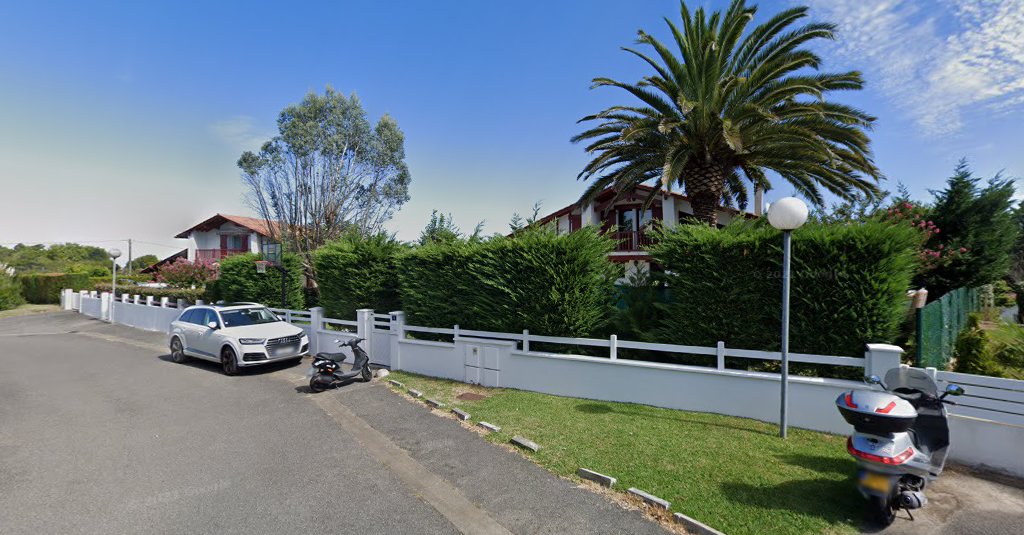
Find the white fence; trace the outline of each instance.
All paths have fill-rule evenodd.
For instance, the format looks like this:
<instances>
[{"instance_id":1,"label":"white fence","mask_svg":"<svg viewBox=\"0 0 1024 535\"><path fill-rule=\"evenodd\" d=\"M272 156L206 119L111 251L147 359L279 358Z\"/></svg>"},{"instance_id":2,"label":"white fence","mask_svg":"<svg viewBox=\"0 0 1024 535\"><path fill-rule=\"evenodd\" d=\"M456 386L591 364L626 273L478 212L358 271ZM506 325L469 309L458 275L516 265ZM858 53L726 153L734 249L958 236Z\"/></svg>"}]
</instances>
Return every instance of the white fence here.
<instances>
[{"instance_id":1,"label":"white fence","mask_svg":"<svg viewBox=\"0 0 1024 535\"><path fill-rule=\"evenodd\" d=\"M325 318L322 307L306 310L271 309L285 320L303 328L310 335L312 352L338 352L336 341L360 337L374 364L431 376L496 387L505 387L580 398L635 403L684 410L715 413L778 422L779 374L727 369L725 357L760 360L780 360L780 353L731 348L721 341L714 348L618 340L614 335L607 339L562 338L521 333L504 333L406 325L403 311L382 314L360 309L355 320ZM951 459L970 465L982 466L1024 477L1024 382L929 370L941 385L952 382L962 385L967 392L950 411ZM844 390L872 388L861 382L790 375L789 423L797 427L845 435L852 430L836 409L835 400ZM883 344L868 344L864 357L791 354L791 361L862 368L865 374L882 375L900 364L901 348ZM123 297L112 305L114 322L164 332L180 311L137 296ZM704 355L713 366L690 366L620 358L620 349L658 353ZM80 308L83 313L109 320L109 311L102 306L105 298L67 292L65 308ZM591 356L537 351L537 344L597 347L608 356ZM449 341L426 340L422 338L442 338Z\"/></svg>"}]
</instances>

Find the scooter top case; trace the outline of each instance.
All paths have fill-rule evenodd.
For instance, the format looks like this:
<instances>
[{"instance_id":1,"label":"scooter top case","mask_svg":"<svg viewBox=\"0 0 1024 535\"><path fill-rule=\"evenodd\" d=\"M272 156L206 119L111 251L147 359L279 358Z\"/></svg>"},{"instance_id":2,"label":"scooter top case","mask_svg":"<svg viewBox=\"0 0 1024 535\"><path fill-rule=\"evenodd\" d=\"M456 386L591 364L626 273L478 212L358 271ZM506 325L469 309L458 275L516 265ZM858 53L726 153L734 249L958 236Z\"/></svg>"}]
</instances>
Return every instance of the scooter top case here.
<instances>
[{"instance_id":1,"label":"scooter top case","mask_svg":"<svg viewBox=\"0 0 1024 535\"><path fill-rule=\"evenodd\" d=\"M917 417L917 412L911 403L889 392L865 390L853 390L841 394L836 401L837 407L846 421L853 426L857 432L875 435L884 436L905 432L910 429Z\"/></svg>"}]
</instances>

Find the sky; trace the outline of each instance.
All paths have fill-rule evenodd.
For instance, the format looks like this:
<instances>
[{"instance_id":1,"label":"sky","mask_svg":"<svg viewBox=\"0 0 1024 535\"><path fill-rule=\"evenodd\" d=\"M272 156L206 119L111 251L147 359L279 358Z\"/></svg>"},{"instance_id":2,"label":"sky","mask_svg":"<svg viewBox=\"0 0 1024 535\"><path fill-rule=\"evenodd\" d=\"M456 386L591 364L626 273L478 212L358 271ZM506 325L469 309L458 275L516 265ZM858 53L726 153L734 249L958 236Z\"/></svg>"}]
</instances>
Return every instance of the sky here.
<instances>
[{"instance_id":1,"label":"sky","mask_svg":"<svg viewBox=\"0 0 1024 535\"><path fill-rule=\"evenodd\" d=\"M172 236L215 213L249 215L236 162L242 151L255 149L275 134L279 110L326 86L359 96L372 121L388 112L406 134L407 162L412 173L411 199L387 226L402 239L415 239L434 209L450 214L466 232L483 220L486 233L505 231L513 212L528 214L536 201L546 213L574 202L586 186L575 178L589 156L569 138L582 130L577 119L630 98L612 88L590 89L591 79L601 75L632 82L649 73L640 61L619 49L633 44L638 28L669 40L662 17L679 17L676 0L471 2L467 0L291 2L0 2L0 244L74 241L108 247L133 237L135 257L149 252L163 258L185 246ZM929 190L940 189L958 160L965 156L978 176L1024 177L1024 3L1019 0L801 0L761 1L755 23L786 7L809 4L812 19L838 23L838 40L815 46L827 71L861 70L868 84L864 91L838 97L878 117L872 136L876 162L887 177L883 189L903 183L917 199L930 199ZM767 201L794 193L779 180ZM689 2L715 10L727 7L727 1Z\"/></svg>"}]
</instances>

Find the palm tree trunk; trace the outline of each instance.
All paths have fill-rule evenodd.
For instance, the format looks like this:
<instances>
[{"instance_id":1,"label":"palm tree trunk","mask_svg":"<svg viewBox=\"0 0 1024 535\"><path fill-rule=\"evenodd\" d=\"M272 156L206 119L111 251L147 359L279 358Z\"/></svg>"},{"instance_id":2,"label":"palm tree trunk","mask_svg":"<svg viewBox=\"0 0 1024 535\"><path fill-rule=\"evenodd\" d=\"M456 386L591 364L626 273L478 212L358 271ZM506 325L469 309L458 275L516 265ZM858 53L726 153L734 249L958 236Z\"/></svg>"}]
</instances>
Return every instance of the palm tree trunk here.
<instances>
[{"instance_id":1,"label":"palm tree trunk","mask_svg":"<svg viewBox=\"0 0 1024 535\"><path fill-rule=\"evenodd\" d=\"M688 165L684 168L682 177L694 215L698 220L712 226L717 226L717 212L721 199L725 173L724 166L715 162L704 162L702 163Z\"/></svg>"}]
</instances>

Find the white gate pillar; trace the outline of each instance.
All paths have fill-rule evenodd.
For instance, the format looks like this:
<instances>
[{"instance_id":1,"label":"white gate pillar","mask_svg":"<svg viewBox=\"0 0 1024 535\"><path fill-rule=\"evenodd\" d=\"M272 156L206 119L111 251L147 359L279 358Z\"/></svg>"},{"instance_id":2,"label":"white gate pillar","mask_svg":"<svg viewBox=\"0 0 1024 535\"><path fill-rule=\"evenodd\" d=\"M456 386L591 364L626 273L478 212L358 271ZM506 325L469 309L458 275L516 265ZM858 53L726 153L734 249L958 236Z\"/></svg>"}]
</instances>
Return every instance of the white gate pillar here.
<instances>
[{"instance_id":1,"label":"white gate pillar","mask_svg":"<svg viewBox=\"0 0 1024 535\"><path fill-rule=\"evenodd\" d=\"M869 376L875 375L883 379L886 373L891 369L900 367L903 350L901 347L888 344L867 344L867 350L865 354L865 375Z\"/></svg>"},{"instance_id":2,"label":"white gate pillar","mask_svg":"<svg viewBox=\"0 0 1024 535\"><path fill-rule=\"evenodd\" d=\"M404 311L394 311L390 313L390 328L391 335L390 340L391 346L390 350L391 370L401 370L401 347L400 340L404 339L405 335L405 315Z\"/></svg>"}]
</instances>

